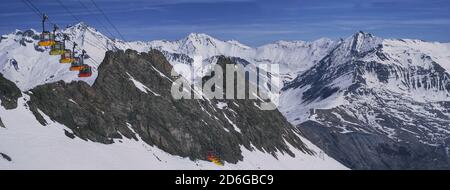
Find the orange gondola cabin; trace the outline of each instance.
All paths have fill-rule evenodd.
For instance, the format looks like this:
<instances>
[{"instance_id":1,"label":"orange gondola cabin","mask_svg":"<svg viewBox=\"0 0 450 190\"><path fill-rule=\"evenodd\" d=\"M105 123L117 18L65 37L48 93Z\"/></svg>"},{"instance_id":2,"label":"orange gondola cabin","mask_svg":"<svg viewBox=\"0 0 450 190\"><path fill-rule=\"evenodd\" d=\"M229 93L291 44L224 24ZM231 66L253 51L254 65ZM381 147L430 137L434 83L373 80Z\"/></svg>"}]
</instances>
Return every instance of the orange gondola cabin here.
<instances>
[{"instance_id":1,"label":"orange gondola cabin","mask_svg":"<svg viewBox=\"0 0 450 190\"><path fill-rule=\"evenodd\" d=\"M80 57L75 57L73 63L72 61L71 66L69 70L72 71L78 71L83 70L81 69L86 66L83 64L82 59L78 58Z\"/></svg>"},{"instance_id":2,"label":"orange gondola cabin","mask_svg":"<svg viewBox=\"0 0 450 190\"><path fill-rule=\"evenodd\" d=\"M82 54L78 57L74 57L74 61L71 64L71 66L69 70L72 71L79 71L83 69L83 68L87 66L87 65L84 64L84 56L86 52L84 51L86 50L82 50ZM75 43L74 46L76 45Z\"/></svg>"}]
</instances>

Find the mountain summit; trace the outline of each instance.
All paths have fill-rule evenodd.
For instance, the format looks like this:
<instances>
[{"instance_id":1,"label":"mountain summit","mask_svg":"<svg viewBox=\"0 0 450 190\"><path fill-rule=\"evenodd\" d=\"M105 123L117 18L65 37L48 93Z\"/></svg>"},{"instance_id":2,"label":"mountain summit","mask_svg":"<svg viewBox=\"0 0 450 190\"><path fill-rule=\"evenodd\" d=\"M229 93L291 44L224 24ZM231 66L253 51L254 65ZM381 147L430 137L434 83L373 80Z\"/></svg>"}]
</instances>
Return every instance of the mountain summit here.
<instances>
[{"instance_id":1,"label":"mountain summit","mask_svg":"<svg viewBox=\"0 0 450 190\"><path fill-rule=\"evenodd\" d=\"M50 56L47 50L35 46L39 33L31 30L2 36L0 60L1 72L5 75L0 75L0 140L1 148L0 168L52 169L61 169L109 169L113 168L122 169L138 168L143 169L265 169L322 169L326 168L345 169L343 165L330 158L319 149L302 137L300 132L286 120L278 110L266 111L259 109L256 100L211 100L207 99L177 100L171 96L171 84L177 77L170 76L172 65L182 58L190 59L189 55L166 50L194 50L206 54L224 50L228 47L239 47L236 42L229 43L217 40L201 35L191 35L187 38L176 42L126 42L108 38L92 28L80 23L63 30L69 35L70 42L75 42L83 49L87 51L86 63L94 67L94 75L87 79L79 79L74 73L69 71L69 65L59 64L57 56ZM230 57L218 56L214 53L218 64L235 64ZM153 44L163 44L160 52ZM216 163L209 160L210 155L215 155ZM16 60L18 64L11 64L10 60ZM130 47L140 50L123 50ZM213 50L205 51L206 46ZM173 60L172 64L166 60Z\"/></svg>"},{"instance_id":2,"label":"mountain summit","mask_svg":"<svg viewBox=\"0 0 450 190\"><path fill-rule=\"evenodd\" d=\"M335 41L324 38L312 42L296 41L280 41L253 48L234 41L223 41L204 34L190 34L185 38L173 41L127 42L110 38L82 23L63 29L70 36L69 47L73 41L88 52L87 64L93 67L93 77L81 80L65 66L43 49L35 46L39 33L33 30L19 31L0 37L0 85L4 86L0 92L1 105L0 110L0 141L7 151L1 153L9 158L26 163L25 157L37 157L44 163L50 157L40 154L44 150L36 149L28 155L21 155L30 144L18 144L14 138L33 138L28 131L52 138L58 138L62 145L58 150L65 150L69 147L91 151L93 155L111 156L125 150L137 150L131 160L141 166L144 162L134 157L145 157L155 165L163 163L183 164L189 168L211 168L202 157L209 150L221 155L231 168L259 168L273 164L278 168L287 165L292 168L321 167L344 168L327 154L351 169L449 169L450 101L450 44L406 39L384 39L365 32L358 32L347 38ZM169 71L173 64L192 64L195 56L203 56L203 64L226 63L235 64L279 64L283 86L280 98L280 112L284 118L276 111L268 113L258 109L250 102L220 102L204 100L185 102L176 102L168 95ZM109 144L115 151L109 152L96 148L98 144ZM78 164L95 163L91 158L78 158ZM270 164L256 161L270 159ZM45 141L32 143L45 144L52 141ZM73 155L87 152L69 152Z\"/></svg>"},{"instance_id":3,"label":"mountain summit","mask_svg":"<svg viewBox=\"0 0 450 190\"><path fill-rule=\"evenodd\" d=\"M281 98L281 110L291 123L298 126L301 131L311 140L335 158L352 168L361 169L450 169L449 154L450 116L448 112L450 99L450 77L448 68L450 61L450 45L412 40L396 40L382 39L367 33L359 32L345 40L341 43L315 65L284 86L284 91Z\"/></svg>"}]
</instances>

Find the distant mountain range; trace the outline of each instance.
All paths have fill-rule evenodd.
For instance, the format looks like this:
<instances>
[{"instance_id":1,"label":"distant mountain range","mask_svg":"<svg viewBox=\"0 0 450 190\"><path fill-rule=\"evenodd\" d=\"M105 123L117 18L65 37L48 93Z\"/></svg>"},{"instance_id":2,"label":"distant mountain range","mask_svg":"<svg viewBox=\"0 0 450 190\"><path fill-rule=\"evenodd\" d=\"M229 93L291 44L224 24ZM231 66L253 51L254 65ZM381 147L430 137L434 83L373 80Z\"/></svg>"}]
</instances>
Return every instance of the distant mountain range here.
<instances>
[{"instance_id":1,"label":"distant mountain range","mask_svg":"<svg viewBox=\"0 0 450 190\"><path fill-rule=\"evenodd\" d=\"M171 94L171 84L177 78L170 75L172 67L162 52L136 42L130 43L109 39L83 23L63 30L72 39L67 44L74 41L87 51L86 63L93 67L93 77L81 79L77 77L77 72L69 71L70 64L62 64L58 62L59 56L50 56L47 50L36 46L38 33L32 30L20 31L2 37L0 44L0 58L1 62L0 89L0 168L9 169L260 169L347 169L343 165L331 158L301 135L300 131L289 123L278 110L265 111L260 109L258 100L211 100L207 99L175 100ZM215 56L215 60L224 67L228 64L235 64L232 59L222 56ZM131 45L140 51L130 50L122 51ZM17 64L12 64L11 60L15 60ZM210 158L215 158L214 163Z\"/></svg>"},{"instance_id":2,"label":"distant mountain range","mask_svg":"<svg viewBox=\"0 0 450 190\"><path fill-rule=\"evenodd\" d=\"M41 99L27 108L17 108L34 110L34 116L37 112L73 130L75 136L92 140L97 138L77 130L78 124L74 125L66 118L61 119L46 100L55 98L61 101L65 99L83 99L84 95L78 95L73 89L85 88L87 93L101 85L97 77L101 76L106 51L113 51L131 49L142 52L158 50L170 64L192 64L194 56L202 56L206 65L220 60L235 62L280 64L281 75L284 83L280 98L280 112L288 121L297 128L307 145L309 141L320 148L310 148L314 153L305 153L306 157L313 156L312 162L322 163L326 167L332 168L341 167L330 160L325 164L323 158L329 155L347 167L354 169L449 169L450 127L450 99L449 94L450 44L401 39L383 39L368 33L358 32L347 38L335 41L324 38L312 42L296 41L280 41L254 48L242 44L236 41L221 41L205 34L190 34L186 38L174 41L126 42L109 38L83 23L79 23L62 31L87 51L88 56L87 63L94 67L93 78L79 79L75 73L68 71L67 65L58 64L58 58L51 56L34 46L37 32L33 30L19 31L2 36L0 43L0 71L6 80L12 81L21 92L33 92L23 97L32 102L38 92ZM276 116L272 116L271 124L263 124L261 130L252 135L246 133L238 140L226 139L223 143L233 142L239 144L245 142L257 146L255 142L264 143L258 149L268 153L278 150L284 150L279 145L282 141L271 138L261 138L265 129L268 134L271 126L286 125ZM158 137L149 135L145 143L154 144L168 153L199 159L199 154L204 154L206 148L196 153L170 150L169 145L162 143L151 143ZM162 80L148 78L142 73L129 73L132 77L147 86L155 85L153 80ZM126 137L134 136L127 130L120 129L124 126L109 128L105 139L99 142L109 143L108 138L117 130ZM234 162L240 159L235 153L225 151L227 161ZM69 82L82 80L93 87L70 83L69 87L57 81ZM301 168L306 165L292 161L291 168ZM248 122L249 118L237 117L232 122ZM18 70L9 63L10 58L18 61ZM77 112L99 108L81 106ZM302 152L303 143L299 143L292 148ZM248 110L240 110L236 107L238 114L250 114ZM227 121L227 116L216 116L222 122ZM104 90L99 92L101 97L109 97ZM127 76L115 75L114 81ZM250 127L261 124L241 124ZM111 54L109 60L116 56L124 56ZM112 115L121 113L114 109ZM8 117L6 111L0 118ZM247 155L241 154L245 163ZM50 89L58 89L55 95ZM199 138L199 133L191 138ZM248 154L249 159L256 154ZM157 56L154 52L150 57ZM124 64L120 61L116 64Z\"/></svg>"}]
</instances>

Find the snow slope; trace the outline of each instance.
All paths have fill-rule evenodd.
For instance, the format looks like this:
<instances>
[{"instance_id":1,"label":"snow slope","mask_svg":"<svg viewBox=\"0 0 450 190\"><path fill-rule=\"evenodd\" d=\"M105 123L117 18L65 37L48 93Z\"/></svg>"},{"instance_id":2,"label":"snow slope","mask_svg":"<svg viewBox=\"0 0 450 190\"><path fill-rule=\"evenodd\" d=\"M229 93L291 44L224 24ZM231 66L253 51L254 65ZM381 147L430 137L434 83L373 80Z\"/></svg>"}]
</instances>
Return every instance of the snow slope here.
<instances>
[{"instance_id":1,"label":"snow slope","mask_svg":"<svg viewBox=\"0 0 450 190\"><path fill-rule=\"evenodd\" d=\"M310 139L328 152L333 152L333 157L353 168L362 169L448 169L449 165L450 116L448 112L450 99L450 72L449 68L450 58L449 44L416 40L383 39L367 33L359 32L343 41L317 64L297 77L284 87L280 100L280 110L291 123L301 128ZM335 134L333 137L326 134Z\"/></svg>"},{"instance_id":2,"label":"snow slope","mask_svg":"<svg viewBox=\"0 0 450 190\"><path fill-rule=\"evenodd\" d=\"M312 87L305 84L295 88L287 88L282 92L281 103L281 111L286 114L288 119L295 124L305 121L310 113L310 109L328 109L350 103L345 101L343 92L352 85L356 83L354 75L351 71L338 75L338 67L345 64L353 64L358 61L365 62L374 62L387 65L393 67L387 72L393 72L397 76L391 76L386 83L380 82L376 72L374 71L365 72L363 76L368 89L388 90L392 93L397 93L406 95L412 99L420 102L449 101L450 96L447 90L416 88L412 88L406 85L409 81L404 81L403 77L416 75L416 77L410 81L418 80L421 74L418 68L432 69L434 62L443 67L450 74L450 44L446 43L431 42L427 42L419 40L399 39L382 39L371 34L360 32L340 42L337 48L328 57L324 57L324 61L329 61L332 65L328 65L324 73L320 73L324 78L329 77L334 78L326 84L328 87L339 88L340 91L324 99L318 99L310 101L304 101L303 93ZM380 48L378 53L374 50ZM381 52L385 57L379 55ZM365 54L360 56L356 54ZM314 67L311 71L315 71Z\"/></svg>"},{"instance_id":3,"label":"snow slope","mask_svg":"<svg viewBox=\"0 0 450 190\"><path fill-rule=\"evenodd\" d=\"M36 47L38 33L34 30L22 31L17 30L16 32L2 36L0 44L0 72L4 74L7 79L14 81L21 90L28 90L38 85L63 80L67 82L75 80L83 80L92 85L97 75L97 68L103 59L104 54L107 50L126 49L130 48L142 52L146 52L153 48L162 51L170 63L174 65L179 63L186 64L191 64L195 57L201 57L204 62L208 63L215 60L214 56L222 55L239 58L255 64L265 63L268 64L280 64L280 71L285 80L290 80L295 77L298 73L309 68L337 44L327 39L322 39L312 42L295 41L291 42L285 41L281 41L266 45L256 48L252 48L233 40L227 41L222 41L205 34L198 34L192 33L183 39L174 41L168 41L158 40L147 42L135 41L137 42L126 42L115 39L111 39L83 23L79 23L63 30L62 33L68 34L70 40L66 42L66 48L71 49L73 42L78 44L78 53L82 49L87 50L87 55L91 58L86 59L86 63L93 67L93 76L89 78L85 78L81 79L77 77L77 72L72 72L68 70L69 64L58 64L59 56L52 56L48 55L48 49L44 51L43 48ZM16 59L20 68L16 70L10 63L11 59Z\"/></svg>"},{"instance_id":4,"label":"snow slope","mask_svg":"<svg viewBox=\"0 0 450 190\"><path fill-rule=\"evenodd\" d=\"M85 59L85 63L93 67L93 77L87 78L78 78L78 72L69 71L70 64L59 64L60 56L52 56L48 54L49 50L35 46L38 41L35 36L40 34L33 30L23 31L17 31L7 35L3 35L0 44L0 72L8 79L16 83L19 88L24 91L32 88L38 85L42 84L55 82L61 80L68 82L75 80L82 80L90 84L94 82L97 75L97 68L103 59L106 51L106 46L108 39L94 29L86 27L82 22L63 31L68 35L70 40L66 42L66 49L72 49L72 43L75 42L79 45L79 49L85 49L90 58ZM14 59L19 63L17 71L10 63L10 59Z\"/></svg>"},{"instance_id":5,"label":"snow slope","mask_svg":"<svg viewBox=\"0 0 450 190\"><path fill-rule=\"evenodd\" d=\"M302 141L306 143L310 149L316 151L317 155L313 156L291 148L297 157L291 157L287 155L277 154L278 159L269 154L258 151L252 151L242 148L244 160L234 164L227 163L223 166L218 166L210 162L202 161L193 161L186 158L171 155L155 147L148 145L141 140L137 141L131 139L115 140L115 143L109 145L87 141L77 138L71 139L65 135L65 131L71 131L66 127L53 121L44 115L45 120L50 124L43 126L39 123L26 105L27 95L19 99L18 108L11 110L6 110L0 106L0 117L7 128L0 127L0 152L9 156L13 161L8 161L0 157L0 169L115 169L238 169L347 169L345 167L323 153L316 147L302 137Z\"/></svg>"},{"instance_id":6,"label":"snow slope","mask_svg":"<svg viewBox=\"0 0 450 190\"><path fill-rule=\"evenodd\" d=\"M206 34L202 34L192 33L183 39L175 41L153 41L147 42L145 46L167 52L167 56L172 64L181 63L186 63L186 58L181 59L173 58L173 54L181 54L192 58L196 56L200 56L205 60L215 56L221 55L243 59L254 64L279 64L283 79L288 81L294 78L299 73L309 68L329 52L337 44L331 40L324 38L312 42L298 41L280 41L254 48L242 44L234 40L228 41L223 41L210 36Z\"/></svg>"},{"instance_id":7,"label":"snow slope","mask_svg":"<svg viewBox=\"0 0 450 190\"><path fill-rule=\"evenodd\" d=\"M0 157L0 169L347 169L344 166L327 156L319 149L305 139L301 138L311 150L318 154L312 155L306 154L291 147L295 157L279 153L276 158L271 154L255 150L250 151L242 147L242 152L244 159L236 164L225 163L225 166L217 166L209 162L201 161L194 161L169 154L155 147L149 146L142 141L135 141L126 138L109 145L82 140L76 137L72 139L64 131L70 132L69 128L53 121L45 115L48 125L43 126L38 122L25 103L30 98L26 96L20 99L17 109L7 110L0 106L0 117L2 122L6 127L0 127L0 152L13 160L9 161ZM70 48L72 42L76 42L81 49L86 49L88 57L85 62L93 67L93 77L79 79L76 72L69 71L70 64L58 64L59 56L48 56L48 51L36 46L38 32L33 30L25 31L19 31L3 36L0 42L0 72L8 79L12 81L24 92L42 84L51 83L61 80L68 82L76 80L82 80L92 85L97 76L97 69L107 50L124 49L130 48L140 51L147 51L154 48L159 49L166 53L168 60L173 64L186 62L178 58L184 58L196 55L204 56L207 63L211 60L216 60L213 56L225 54L229 56L255 55L256 50L234 41L223 42L203 34L191 34L185 39L173 42L162 41L144 42L124 42L120 40L110 39L83 23L79 23L64 30L71 40L65 44ZM137 88L155 95L151 89L130 77ZM13 59L18 62L18 70L9 62ZM176 57L175 53L181 55Z\"/></svg>"},{"instance_id":8,"label":"snow slope","mask_svg":"<svg viewBox=\"0 0 450 190\"><path fill-rule=\"evenodd\" d=\"M323 116L338 119L342 125L335 126L340 133L347 134L357 131L364 131L363 127L347 127L364 124L396 141L399 133L385 126L374 110L400 118L405 126L400 130L415 133L418 139L427 144L436 144L449 134L448 129L442 126L443 118L421 124L414 123L414 117L431 118L436 115L436 110L447 116L446 108L441 102L450 101L449 91L443 85L450 70L450 44L406 39L384 39L365 33L360 32L343 40L336 41L321 39L312 42L296 41L280 41L254 48L242 44L236 41L222 41L205 34L190 34L184 39L173 41L158 40L147 42L125 42L115 39L110 39L84 23L80 23L64 30L91 57L85 61L94 68L92 78L79 79L76 72L68 71L69 65L58 63L58 56L51 56L46 52L37 51L34 44L38 41L24 31L19 31L3 36L0 42L0 72L24 91L39 85L63 80L67 82L75 80L84 80L90 84L94 82L97 75L97 69L107 50L131 48L142 52L157 49L163 52L170 64L192 64L194 58L202 57L204 64L214 63L218 54L238 58L243 62L259 64L264 63L279 64L282 76L287 85L280 98L280 110L291 123L298 125L306 121L328 122L320 117L315 110L332 110L339 107L344 109ZM148 167L152 168L160 161L139 142L125 140L121 143L106 145L67 138L61 130L68 128L55 123L43 128L25 108L21 105L16 110L2 110L1 117L7 128L0 128L0 134L4 140L0 143L0 151L12 157L14 162L19 162L21 153L15 151L24 151L26 146L39 145L36 149L42 151L48 146L59 152L73 151L67 154L41 155L36 151L32 156L37 158L42 157L42 163L46 164L45 160L72 155L68 160L91 167L112 168L115 162L119 162L118 167L123 168L144 167L139 157L145 157L145 161L153 160ZM303 164L293 164L287 169L321 167L316 164L306 164L318 161L316 157L306 155L295 158L283 157L278 161L265 153L243 150L245 160L236 165L226 164L224 168L264 168L270 165L261 162L262 158L274 163L272 168L283 168L287 162L295 161ZM147 147L169 163L189 163L172 167L212 168L206 163L192 162L186 159L170 156L154 147ZM110 158L114 154L125 149L132 151L130 155L140 155L111 160L112 164L102 162L93 158L84 158L79 155L96 155ZM13 138L23 138L18 133L32 139L33 130L50 140L41 142L30 140L29 144L24 144L22 149L10 149L13 142L28 143ZM367 91L354 91L355 84L361 84L363 78L364 90L374 91L375 96L363 94ZM35 123L26 126L13 119L23 114L25 123ZM5 161L4 166L13 168L26 167L23 162L14 166ZM19 64L18 71L10 64L9 59L15 59ZM324 160L323 167L337 166L335 162ZM52 138L65 144L61 147L53 145ZM137 80L135 84L147 92L151 90L141 86ZM349 120L344 114L352 115L357 119ZM367 109L367 103L378 105ZM322 152L314 147L311 143L309 147L318 152ZM68 167L62 162L57 168ZM316 66L324 62L322 69ZM64 149L66 145L74 149ZM439 67L443 68L444 72L440 71Z\"/></svg>"}]
</instances>

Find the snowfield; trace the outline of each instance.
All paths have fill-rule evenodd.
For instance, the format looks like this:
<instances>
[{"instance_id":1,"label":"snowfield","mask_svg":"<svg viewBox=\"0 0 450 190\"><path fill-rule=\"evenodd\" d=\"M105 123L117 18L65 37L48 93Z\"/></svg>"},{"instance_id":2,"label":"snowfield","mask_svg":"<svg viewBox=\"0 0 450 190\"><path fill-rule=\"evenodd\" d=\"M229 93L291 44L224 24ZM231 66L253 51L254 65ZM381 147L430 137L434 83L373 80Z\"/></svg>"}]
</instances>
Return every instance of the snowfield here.
<instances>
[{"instance_id":1,"label":"snowfield","mask_svg":"<svg viewBox=\"0 0 450 190\"><path fill-rule=\"evenodd\" d=\"M66 82L82 80L92 85L98 74L97 69L102 61L107 50L125 49L130 48L142 52L154 49L160 50L171 64L192 64L194 59L202 58L201 63L206 66L217 61L215 56L222 55L244 59L240 61L256 64L280 64L280 75L284 82L294 82L298 76L311 84L299 84L295 87L285 89L280 96L280 111L293 125L298 125L308 120L322 122L315 110L341 108L326 117L335 117L343 126L336 126L342 134L358 131L377 131L397 141L398 131L417 134L417 138L421 143L434 145L449 134L448 126L440 126L441 122L438 117L431 127L429 120L420 125L413 122L415 117L421 116L422 120L435 118L436 111L440 111L444 117L450 117L448 110L442 102L450 102L450 93L441 82L447 82L448 76L435 76L438 72L436 64L443 68L446 73L450 72L450 43L425 42L420 40L382 39L362 32L343 40L336 41L321 39L312 42L296 41L280 41L254 48L242 44L236 41L221 41L205 34L191 34L183 39L174 41L126 42L109 38L83 23L64 29L71 39L66 44L70 50L72 41L87 51L86 63L93 67L93 77L79 79L77 73L69 71L70 64L58 64L59 56L49 56L47 50L42 52L34 46L37 41L19 31L2 36L0 43L0 71L5 77L13 82L24 92L37 86L62 80ZM297 157L279 154L276 158L267 153L241 148L244 159L236 164L225 163L222 167L206 161L194 161L169 154L155 147L150 146L141 141L127 139L117 140L109 145L82 140L76 137L72 139L65 135L65 130L70 132L69 128L46 118L48 125L43 127L35 118L25 104L28 98L25 94L20 100L17 109L7 110L0 106L0 118L5 127L0 127L0 153L7 155L12 162L0 156L0 169L347 169L343 165L329 157L305 138L301 138L309 148L318 154L312 156L291 148ZM364 89L369 90L378 96L368 94L351 96L346 93L355 82L353 67L349 67L345 73L336 74L342 70L344 63L353 66L356 61L363 62L369 67L371 62L380 63L376 68L389 68L377 72L367 69L360 75L364 82ZM315 87L339 88L339 90L325 98L316 98L309 101L302 100L306 92ZM397 130L384 126L380 117L373 110L401 119L403 126ZM129 78L138 89L150 95L159 96L154 91L135 79L130 74ZM315 68L324 58L329 59L329 63L318 75ZM388 72L390 77L382 82L379 77ZM9 62L13 59L18 62L18 69ZM234 129L239 132L239 127L229 120ZM224 109L228 105L218 104L217 109ZM317 80L324 80L322 84L315 84ZM161 76L170 79L155 68ZM342 116L352 116L354 120ZM360 125L365 127L348 127ZM420 72L429 69L428 73ZM436 81L430 81L433 76Z\"/></svg>"},{"instance_id":2,"label":"snowfield","mask_svg":"<svg viewBox=\"0 0 450 190\"><path fill-rule=\"evenodd\" d=\"M227 163L223 166L218 166L208 161L195 161L177 156L171 155L154 146L150 146L141 140L137 141L130 139L115 140L114 144L103 144L85 140L69 135L71 131L68 127L53 121L43 113L48 124L43 127L38 121L26 105L27 95L23 94L16 109L6 110L0 106L0 118L5 127L0 127L0 169L341 169L347 168L326 155L318 148L302 137L303 142L312 150L318 154L310 155L290 147L296 156L293 157L279 153L276 158L270 154L255 150L241 149L244 159L236 164ZM19 31L3 36L0 42L0 72L8 79L15 83L19 89L25 92L39 85L56 82L62 80L66 82L82 80L92 85L98 74L97 69L102 61L107 50L124 49L131 48L141 52L157 49L163 51L171 64L184 63L190 63L183 59L175 57L175 53L182 53L192 58L201 57L203 64L209 64L218 60L214 56L220 55L245 57L250 60L263 63L270 62L271 57L275 57L280 63L288 55L295 55L291 60L301 59L297 56L307 57L306 54L296 55L297 49L307 48L310 44L305 42L296 42L291 45L281 41L279 45L293 50L286 53L280 52L256 61L251 57L257 57L268 52L272 47L251 48L236 41L221 41L204 34L192 34L184 39L176 41L126 42L109 38L83 23L79 23L62 31L69 36L70 40L66 42L66 49L71 49L73 41L78 44L78 51L82 49L86 50L88 57L84 62L93 67L93 76L88 78L78 78L78 72L69 71L70 64L59 64L59 56L52 56L48 54L48 50L36 46L37 40L33 38L33 34L40 34L34 30L26 31ZM159 96L150 89L129 75L129 78L137 88L144 92L152 95ZM10 60L16 60L18 64L18 69L11 64ZM323 43L330 43L326 40L317 42L319 47ZM230 120L237 132L241 130ZM68 99L71 103L78 104L74 100ZM6 160L3 156L9 157L11 161ZM32 35L24 34L31 31Z\"/></svg>"},{"instance_id":3,"label":"snowfield","mask_svg":"<svg viewBox=\"0 0 450 190\"><path fill-rule=\"evenodd\" d=\"M26 106L27 95L19 99L18 108L11 110L6 110L0 106L0 116L6 128L0 127L0 152L9 156L13 161L8 161L0 156L0 169L6 170L15 169L126 169L167 169L171 170L186 169L286 169L347 169L342 165L324 154L316 147L306 140L302 138L309 148L317 152L316 156L309 155L290 147L297 157L291 157L287 155L277 154L278 159L269 154L259 151L252 151L242 148L244 160L234 164L227 163L223 166L219 166L207 161L193 161L187 158L171 155L155 147L148 145L141 140L137 141L130 139L115 140L113 144L104 144L86 141L76 137L72 139L65 135L65 130L70 133L70 129L58 123L54 122L42 113L48 125L42 126Z\"/></svg>"}]
</instances>

